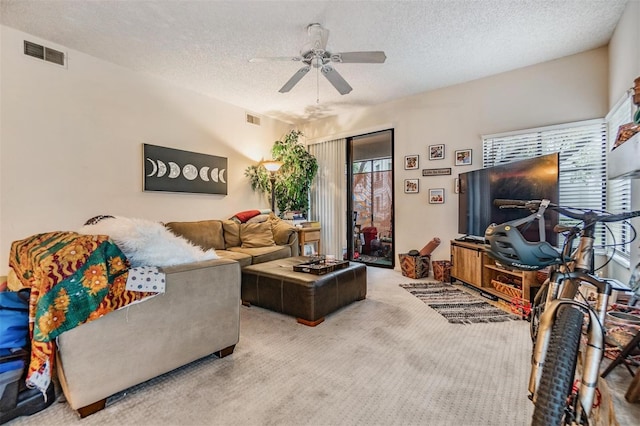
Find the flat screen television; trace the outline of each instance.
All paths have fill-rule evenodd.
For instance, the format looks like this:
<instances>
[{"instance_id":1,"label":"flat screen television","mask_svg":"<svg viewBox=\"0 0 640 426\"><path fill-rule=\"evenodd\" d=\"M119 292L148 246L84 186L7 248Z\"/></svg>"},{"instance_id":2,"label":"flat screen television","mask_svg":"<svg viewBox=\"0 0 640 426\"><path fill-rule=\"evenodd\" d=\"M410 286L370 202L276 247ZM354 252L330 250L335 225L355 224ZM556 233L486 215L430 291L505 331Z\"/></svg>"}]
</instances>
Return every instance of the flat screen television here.
<instances>
[{"instance_id":1,"label":"flat screen television","mask_svg":"<svg viewBox=\"0 0 640 426\"><path fill-rule=\"evenodd\" d=\"M500 223L526 216L532 212L522 209L500 209L493 204L493 199L507 199L530 200L548 199L554 203L558 203L559 153L556 153L459 174L459 209L458 232L472 238L483 240L486 228L492 223ZM553 245L557 245L557 234L553 232L553 228L558 222L558 213L548 211L545 215L545 239ZM537 223L522 232L528 241L539 241L539 234Z\"/></svg>"}]
</instances>

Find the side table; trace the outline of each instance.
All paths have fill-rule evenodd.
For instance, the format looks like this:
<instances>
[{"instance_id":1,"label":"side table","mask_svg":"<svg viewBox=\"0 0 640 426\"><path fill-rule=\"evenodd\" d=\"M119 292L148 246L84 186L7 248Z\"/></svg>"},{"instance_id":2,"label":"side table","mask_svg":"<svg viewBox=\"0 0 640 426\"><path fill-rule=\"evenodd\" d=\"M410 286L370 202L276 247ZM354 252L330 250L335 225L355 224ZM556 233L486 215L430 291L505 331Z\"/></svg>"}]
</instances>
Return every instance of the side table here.
<instances>
[{"instance_id":1,"label":"side table","mask_svg":"<svg viewBox=\"0 0 640 426\"><path fill-rule=\"evenodd\" d=\"M317 244L317 250L316 254L321 254L321 239L320 235L321 227L303 227L301 228L297 228L299 245L300 255L305 255L304 248L306 244L314 243Z\"/></svg>"}]
</instances>

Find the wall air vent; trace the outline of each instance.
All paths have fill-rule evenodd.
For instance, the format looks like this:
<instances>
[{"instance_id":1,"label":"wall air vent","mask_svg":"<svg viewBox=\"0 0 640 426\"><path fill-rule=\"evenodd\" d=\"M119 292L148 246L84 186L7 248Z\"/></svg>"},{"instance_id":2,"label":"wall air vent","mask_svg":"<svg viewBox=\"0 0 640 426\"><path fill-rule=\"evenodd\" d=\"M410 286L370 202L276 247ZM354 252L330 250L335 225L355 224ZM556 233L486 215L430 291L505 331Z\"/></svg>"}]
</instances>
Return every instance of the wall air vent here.
<instances>
[{"instance_id":1,"label":"wall air vent","mask_svg":"<svg viewBox=\"0 0 640 426\"><path fill-rule=\"evenodd\" d=\"M65 53L57 50L53 49L31 42L24 40L24 53L25 55L59 65L65 66Z\"/></svg>"},{"instance_id":2,"label":"wall air vent","mask_svg":"<svg viewBox=\"0 0 640 426\"><path fill-rule=\"evenodd\" d=\"M260 118L251 114L247 113L246 116L246 122L250 124L254 124L255 125L260 126Z\"/></svg>"}]
</instances>

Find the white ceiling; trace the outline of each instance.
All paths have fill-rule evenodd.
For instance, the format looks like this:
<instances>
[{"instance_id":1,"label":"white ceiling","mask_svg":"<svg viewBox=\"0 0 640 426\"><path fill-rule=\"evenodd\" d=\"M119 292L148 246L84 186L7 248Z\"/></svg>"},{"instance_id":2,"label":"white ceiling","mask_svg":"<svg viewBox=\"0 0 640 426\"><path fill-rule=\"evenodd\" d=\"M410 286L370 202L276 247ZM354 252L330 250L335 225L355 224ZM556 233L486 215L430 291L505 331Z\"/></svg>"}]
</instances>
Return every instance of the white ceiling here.
<instances>
[{"instance_id":1,"label":"white ceiling","mask_svg":"<svg viewBox=\"0 0 640 426\"><path fill-rule=\"evenodd\" d=\"M244 108L249 112L273 117L289 122L317 119L359 106L372 105L562 57L606 45L624 9L627 0L458 0L400 1L215 1L170 0L128 1L104 0L1 0L1 23L69 48L109 61L139 72L153 74L178 85ZM383 50L388 58L384 64L334 64L335 69L353 86L353 92L343 96L313 70L287 94L277 92L301 65L297 62L248 63L249 58L261 56L297 56L305 40L307 24L318 22L330 31L327 49L332 52Z\"/></svg>"}]
</instances>

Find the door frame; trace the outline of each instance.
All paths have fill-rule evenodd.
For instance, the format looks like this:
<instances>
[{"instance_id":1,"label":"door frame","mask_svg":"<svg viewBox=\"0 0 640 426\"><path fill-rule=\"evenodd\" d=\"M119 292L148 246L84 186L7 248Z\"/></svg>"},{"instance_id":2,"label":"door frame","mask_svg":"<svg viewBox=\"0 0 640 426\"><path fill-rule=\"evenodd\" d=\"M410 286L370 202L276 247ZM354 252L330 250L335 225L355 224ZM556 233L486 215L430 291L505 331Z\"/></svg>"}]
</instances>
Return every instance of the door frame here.
<instances>
[{"instance_id":1,"label":"door frame","mask_svg":"<svg viewBox=\"0 0 640 426\"><path fill-rule=\"evenodd\" d=\"M352 166L353 162L353 143L354 139L385 132L390 132L391 171L391 241L391 264L387 265L374 263L370 263L358 261L369 266L373 266L393 269L395 266L396 252L395 248L396 244L395 231L395 162L394 141L395 137L394 128L389 128L370 132L346 138L347 188L347 210L346 214L347 232L347 256L348 260L353 261L354 244L354 233L355 229L353 217L354 210L353 193L353 181L354 175Z\"/></svg>"}]
</instances>

